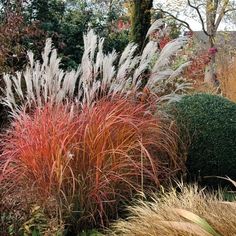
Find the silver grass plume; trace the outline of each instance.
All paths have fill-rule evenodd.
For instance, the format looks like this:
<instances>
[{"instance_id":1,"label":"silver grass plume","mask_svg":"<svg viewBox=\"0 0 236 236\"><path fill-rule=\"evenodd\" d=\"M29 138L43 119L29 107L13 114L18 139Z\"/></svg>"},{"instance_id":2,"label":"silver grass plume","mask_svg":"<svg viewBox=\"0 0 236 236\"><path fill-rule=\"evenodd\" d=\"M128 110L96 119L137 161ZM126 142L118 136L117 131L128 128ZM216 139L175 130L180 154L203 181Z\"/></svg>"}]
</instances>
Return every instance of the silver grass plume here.
<instances>
[{"instance_id":1,"label":"silver grass plume","mask_svg":"<svg viewBox=\"0 0 236 236\"><path fill-rule=\"evenodd\" d=\"M165 23L163 19L157 19L151 26L148 31L146 35L146 38L150 36L150 35L158 30L160 30L163 25L165 25Z\"/></svg>"},{"instance_id":2,"label":"silver grass plume","mask_svg":"<svg viewBox=\"0 0 236 236\"><path fill-rule=\"evenodd\" d=\"M2 103L9 107L13 114L20 110L22 106L26 105L30 107L35 106L42 106L49 101L54 104L58 104L65 101L70 101L82 105L90 106L100 97L104 95L109 95L112 97L118 94L124 96L128 96L131 92L138 93L140 92L142 74L147 70L152 71L146 87L153 93L157 93L165 81L173 80L178 77L184 67L180 66L177 70L172 70L170 66L173 57L186 42L186 38L180 38L173 41L166 45L160 54L153 67L153 59L158 52L157 44L151 40L145 47L141 55L136 54L137 45L131 43L127 45L120 58L115 51L108 54L104 54L103 49L104 39L97 36L92 29L84 36L84 51L81 63L77 70L67 71L63 71L60 67L61 59L58 57L56 49L53 49L51 39L47 39L46 43L42 56L42 63L34 59L33 52L28 52L29 63L24 71L16 73L16 76L5 74L3 78L5 82L4 96L1 100ZM175 95L180 89L170 92ZM117 67L115 63L119 58ZM26 89L23 89L25 84Z\"/></svg>"}]
</instances>

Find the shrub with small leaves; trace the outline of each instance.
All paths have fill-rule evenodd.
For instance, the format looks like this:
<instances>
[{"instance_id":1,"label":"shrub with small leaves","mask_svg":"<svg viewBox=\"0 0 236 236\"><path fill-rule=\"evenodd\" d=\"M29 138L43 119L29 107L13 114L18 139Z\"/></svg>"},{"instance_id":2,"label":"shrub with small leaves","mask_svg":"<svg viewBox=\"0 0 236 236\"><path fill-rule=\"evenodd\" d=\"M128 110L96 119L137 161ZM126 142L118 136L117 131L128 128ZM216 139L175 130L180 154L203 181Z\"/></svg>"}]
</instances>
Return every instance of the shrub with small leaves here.
<instances>
[{"instance_id":1,"label":"shrub with small leaves","mask_svg":"<svg viewBox=\"0 0 236 236\"><path fill-rule=\"evenodd\" d=\"M208 94L195 94L195 95L183 97L181 101L171 106L169 110L174 115L181 134L182 138L190 143L188 153L187 167L190 175L197 177L210 176L226 176L236 177L236 104L222 97Z\"/></svg>"}]
</instances>

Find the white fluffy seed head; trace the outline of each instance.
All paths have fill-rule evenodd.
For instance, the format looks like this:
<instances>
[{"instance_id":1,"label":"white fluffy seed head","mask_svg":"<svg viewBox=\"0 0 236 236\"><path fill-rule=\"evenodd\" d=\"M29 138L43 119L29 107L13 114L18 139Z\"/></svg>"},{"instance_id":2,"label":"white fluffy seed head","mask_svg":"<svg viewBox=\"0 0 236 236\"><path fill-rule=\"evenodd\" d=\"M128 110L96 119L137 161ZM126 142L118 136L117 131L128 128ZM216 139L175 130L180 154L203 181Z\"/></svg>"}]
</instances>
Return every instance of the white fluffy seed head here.
<instances>
[{"instance_id":1,"label":"white fluffy seed head","mask_svg":"<svg viewBox=\"0 0 236 236\"><path fill-rule=\"evenodd\" d=\"M114 96L118 94L126 96L132 92L140 92L141 81L143 74L148 70L151 72L147 84L148 89L154 92L162 81L176 78L188 64L181 65L178 69L173 71L168 67L171 63L172 56L186 43L186 38L180 38L172 41L165 46L153 66L153 59L157 53L157 43L150 41L145 47L141 55L137 55L137 46L133 43L128 44L124 50L120 58L117 66L115 66L118 56L115 51L108 54L104 54L103 49L104 39L99 38L92 29L84 37L84 51L81 63L77 70L67 71L63 71L60 67L61 59L58 57L56 49L53 49L51 39L47 39L44 50L42 54L42 63L34 59L34 55L30 50L28 53L29 63L22 72L17 72L16 76L10 75L4 75L3 78L5 83L4 96L1 100L1 103L9 107L12 113L16 113L26 104L30 107L41 106L49 102L54 104L58 104L64 101L78 103L81 105L91 105L102 95L107 95ZM149 33L156 28L159 23L155 22L153 26L150 28ZM171 92L175 94L176 90Z\"/></svg>"}]
</instances>

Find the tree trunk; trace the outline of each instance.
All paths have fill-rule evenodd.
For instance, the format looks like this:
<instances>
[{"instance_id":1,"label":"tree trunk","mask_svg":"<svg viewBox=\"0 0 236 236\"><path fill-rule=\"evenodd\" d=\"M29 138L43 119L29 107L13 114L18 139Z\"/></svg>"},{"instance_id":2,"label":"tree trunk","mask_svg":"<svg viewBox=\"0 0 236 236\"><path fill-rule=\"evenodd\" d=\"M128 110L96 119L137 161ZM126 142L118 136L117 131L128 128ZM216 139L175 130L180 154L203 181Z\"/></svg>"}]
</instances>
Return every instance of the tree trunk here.
<instances>
[{"instance_id":1,"label":"tree trunk","mask_svg":"<svg viewBox=\"0 0 236 236\"><path fill-rule=\"evenodd\" d=\"M216 57L215 53L210 53L210 51L209 51L210 55L210 61L206 68L205 73L205 82L209 84L209 85L213 85L215 87L219 86L218 85L217 79L216 76ZM215 48L214 39L211 37L209 37L209 50L210 50L214 48Z\"/></svg>"},{"instance_id":2,"label":"tree trunk","mask_svg":"<svg viewBox=\"0 0 236 236\"><path fill-rule=\"evenodd\" d=\"M131 3L131 24L130 41L137 43L140 47L141 48L145 42L145 40L146 34L150 26L151 22L151 12L150 12L153 5L153 0L132 0Z\"/></svg>"},{"instance_id":3,"label":"tree trunk","mask_svg":"<svg viewBox=\"0 0 236 236\"><path fill-rule=\"evenodd\" d=\"M208 40L208 52L210 57L210 61L205 70L205 77L204 81L208 84L214 87L219 87L219 82L217 78L216 65L216 54L217 50L215 46L215 40L217 31L217 27L215 23L216 19L216 13L219 5L218 1L207 0L206 9L206 17Z\"/></svg>"}]
</instances>

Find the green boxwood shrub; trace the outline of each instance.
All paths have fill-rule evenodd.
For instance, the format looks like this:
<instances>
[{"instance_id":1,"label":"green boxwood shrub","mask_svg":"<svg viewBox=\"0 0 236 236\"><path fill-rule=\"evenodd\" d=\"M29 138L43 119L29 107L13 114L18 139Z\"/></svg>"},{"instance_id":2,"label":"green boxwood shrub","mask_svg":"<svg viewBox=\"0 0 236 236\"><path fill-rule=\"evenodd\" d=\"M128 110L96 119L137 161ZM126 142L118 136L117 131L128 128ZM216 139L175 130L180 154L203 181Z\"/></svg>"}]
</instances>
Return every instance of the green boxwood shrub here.
<instances>
[{"instance_id":1,"label":"green boxwood shrub","mask_svg":"<svg viewBox=\"0 0 236 236\"><path fill-rule=\"evenodd\" d=\"M180 102L176 103L169 108L170 113L174 115L182 139L185 143L189 143L188 150L188 157L186 165L188 170L189 176L196 178L210 176L228 176L236 180L236 103L230 101L222 97L208 94L196 94L183 97ZM210 178L207 182L215 181Z\"/></svg>"}]
</instances>

